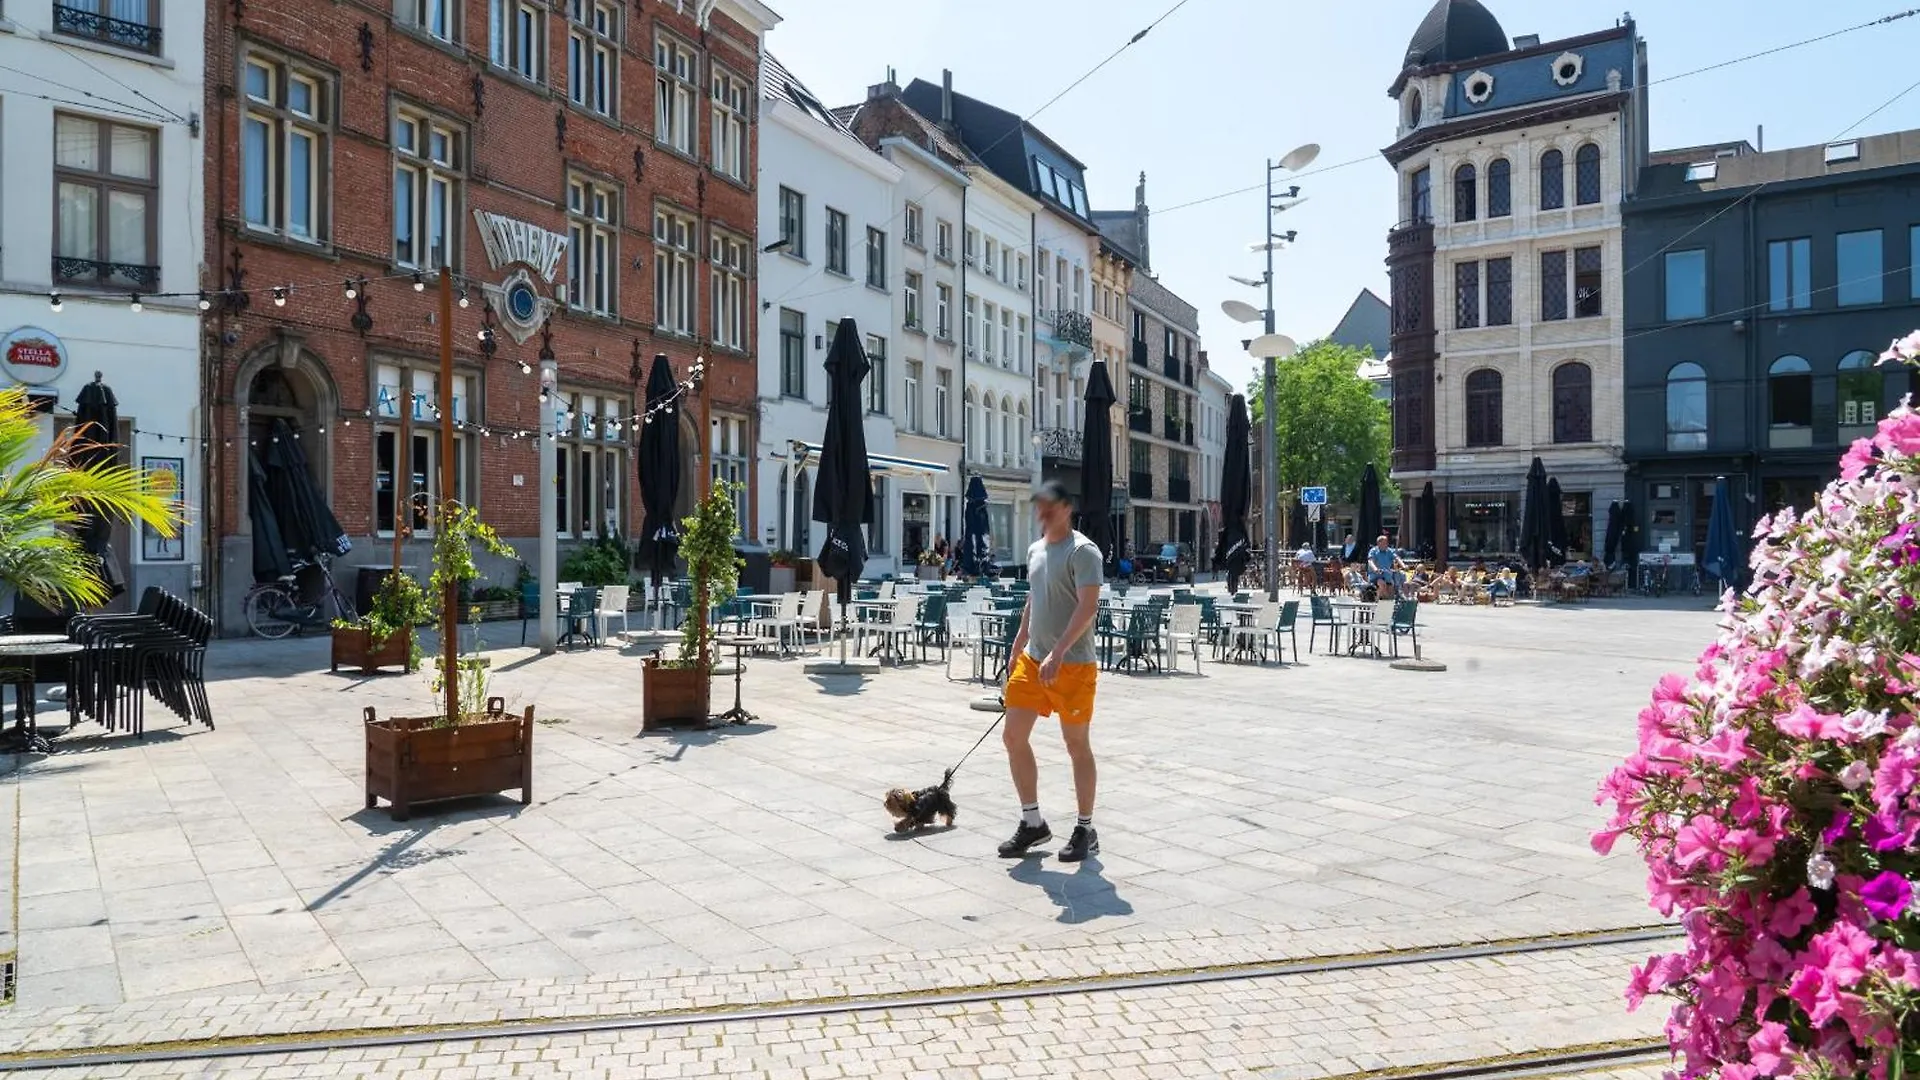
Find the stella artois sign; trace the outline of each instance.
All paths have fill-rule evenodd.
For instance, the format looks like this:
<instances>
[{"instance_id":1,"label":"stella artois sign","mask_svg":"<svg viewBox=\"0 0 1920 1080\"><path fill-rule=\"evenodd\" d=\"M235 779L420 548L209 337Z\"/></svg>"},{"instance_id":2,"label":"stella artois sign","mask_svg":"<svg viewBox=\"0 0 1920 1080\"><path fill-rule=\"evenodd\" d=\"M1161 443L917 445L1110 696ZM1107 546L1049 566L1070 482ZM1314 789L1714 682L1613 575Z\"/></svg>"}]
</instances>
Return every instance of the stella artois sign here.
<instances>
[{"instance_id":1,"label":"stella artois sign","mask_svg":"<svg viewBox=\"0 0 1920 1080\"><path fill-rule=\"evenodd\" d=\"M43 329L32 327L20 327L0 339L0 365L15 382L33 385L43 385L56 381L65 370L68 362L67 349L57 336Z\"/></svg>"}]
</instances>

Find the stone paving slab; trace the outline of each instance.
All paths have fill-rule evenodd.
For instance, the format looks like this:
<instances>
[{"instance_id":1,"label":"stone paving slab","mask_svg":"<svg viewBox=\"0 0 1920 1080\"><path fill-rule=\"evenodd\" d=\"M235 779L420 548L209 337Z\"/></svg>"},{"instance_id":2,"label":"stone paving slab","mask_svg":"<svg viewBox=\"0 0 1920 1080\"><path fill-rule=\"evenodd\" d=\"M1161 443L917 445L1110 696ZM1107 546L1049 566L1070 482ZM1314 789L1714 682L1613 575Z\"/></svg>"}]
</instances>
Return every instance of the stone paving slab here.
<instances>
[{"instance_id":1,"label":"stone paving slab","mask_svg":"<svg viewBox=\"0 0 1920 1080\"><path fill-rule=\"evenodd\" d=\"M328 1032L658 1015L703 1010L912 995L1220 968L1469 945L1494 939L1549 938L1592 930L1563 910L1516 909L1500 916L1437 916L1409 927L1375 919L1307 931L1277 930L1254 934L1190 933L1154 936L1134 932L1082 943L890 955L832 966L769 965L656 972L643 977L601 976L433 984L411 987L149 1000L118 1005L12 1009L0 1013L0 1053L49 1052Z\"/></svg>"},{"instance_id":2,"label":"stone paving slab","mask_svg":"<svg viewBox=\"0 0 1920 1080\"><path fill-rule=\"evenodd\" d=\"M1578 929L1647 923L1641 874L1631 857L1597 860L1587 848L1596 779L1631 747L1634 716L1658 675L1683 666L1713 632L1711 613L1598 606L1423 610L1423 644L1452 668L1444 674L1395 672L1373 661L1315 655L1281 670L1206 663L1203 675L1104 676L1096 725L1104 856L1080 867L991 857L1014 808L997 746L990 740L959 777L960 827L901 840L889 834L879 798L891 786L932 782L992 718L967 709L978 688L945 680L936 662L853 681L807 678L799 661L749 663L744 696L763 722L713 733L638 735L639 653L605 649L541 658L530 649L494 649L495 692L538 706L534 805L486 798L421 811L407 824L363 808L360 707L425 715L434 705L423 677L328 675L325 641L217 642L208 660L218 731L168 726L156 706L144 742L85 729L22 773L20 1002L25 1009L540 980L564 982L722 967L827 967L900 954L1079 945L1120 938L1300 932L1295 954L1325 952L1304 939L1367 918L1419 940L1428 920L1479 916L1482 937L1525 908L1559 910ZM1065 756L1041 729L1042 800L1058 820L1071 804Z\"/></svg>"},{"instance_id":3,"label":"stone paving slab","mask_svg":"<svg viewBox=\"0 0 1920 1080\"><path fill-rule=\"evenodd\" d=\"M49 1071L47 1077L92 1078L215 1075L240 1080L294 1080L375 1074L396 1080L475 1080L528 1075L613 1078L745 1077L786 1080L868 1076L923 1078L1097 1077L1128 1080L1162 1077L1214 1077L1310 1080L1659 1036L1659 1009L1626 1014L1619 995L1619 970L1640 955L1630 948L1602 946L1576 951L1182 987L1054 996L987 1003L665 1028L318 1052L279 1052L197 1065L169 1063Z\"/></svg>"}]
</instances>

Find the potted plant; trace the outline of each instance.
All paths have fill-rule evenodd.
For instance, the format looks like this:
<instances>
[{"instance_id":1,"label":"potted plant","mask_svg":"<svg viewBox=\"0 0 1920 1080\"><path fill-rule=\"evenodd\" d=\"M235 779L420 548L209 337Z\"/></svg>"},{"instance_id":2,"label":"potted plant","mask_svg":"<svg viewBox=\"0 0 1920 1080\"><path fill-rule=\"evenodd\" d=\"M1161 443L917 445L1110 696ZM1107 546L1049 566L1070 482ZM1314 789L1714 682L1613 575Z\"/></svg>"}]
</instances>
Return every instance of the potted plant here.
<instances>
[{"instance_id":1,"label":"potted plant","mask_svg":"<svg viewBox=\"0 0 1920 1080\"><path fill-rule=\"evenodd\" d=\"M917 575L920 580L929 581L939 581L942 576L944 560L940 555L930 549L921 551L917 560Z\"/></svg>"},{"instance_id":2,"label":"potted plant","mask_svg":"<svg viewBox=\"0 0 1920 1080\"><path fill-rule=\"evenodd\" d=\"M415 802L490 794L518 787L522 804L531 803L533 708L530 704L518 716L506 712L504 699L487 694L487 662L477 654L479 646L477 630L472 652L455 660L456 707L450 716L444 702L436 716L379 718L371 706L363 711L366 746L366 804L371 810L380 798L388 799L393 820L406 820ZM433 571L428 590L439 597L479 577L471 549L477 544L493 555L512 558L514 552L469 508L453 505L439 513L433 543ZM444 670L437 670L432 685L437 700L446 687ZM441 634L458 633L458 625L444 618L437 620Z\"/></svg>"},{"instance_id":3,"label":"potted plant","mask_svg":"<svg viewBox=\"0 0 1920 1080\"><path fill-rule=\"evenodd\" d=\"M793 591L797 588L796 555L791 549L776 548L770 554L770 591L775 594L785 594Z\"/></svg>"},{"instance_id":4,"label":"potted plant","mask_svg":"<svg viewBox=\"0 0 1920 1080\"><path fill-rule=\"evenodd\" d=\"M331 632L331 670L337 672L341 666L356 667L364 674L371 674L383 667L399 667L405 672L412 672L420 660L417 627L433 621L433 613L419 584L403 571L394 569L382 579L368 612L352 620L334 620Z\"/></svg>"},{"instance_id":5,"label":"potted plant","mask_svg":"<svg viewBox=\"0 0 1920 1080\"><path fill-rule=\"evenodd\" d=\"M470 605L478 621L518 618L520 613L518 590L507 586L491 585L473 589Z\"/></svg>"},{"instance_id":6,"label":"potted plant","mask_svg":"<svg viewBox=\"0 0 1920 1080\"><path fill-rule=\"evenodd\" d=\"M679 555L686 565L693 592L693 603L684 623L677 657L668 660L657 652L646 660L643 675L642 731L691 723L704 725L710 713L710 683L714 631L707 614L733 597L738 583L739 561L733 545L736 528L734 485L717 480L709 494L696 505L694 514L683 520Z\"/></svg>"}]
</instances>

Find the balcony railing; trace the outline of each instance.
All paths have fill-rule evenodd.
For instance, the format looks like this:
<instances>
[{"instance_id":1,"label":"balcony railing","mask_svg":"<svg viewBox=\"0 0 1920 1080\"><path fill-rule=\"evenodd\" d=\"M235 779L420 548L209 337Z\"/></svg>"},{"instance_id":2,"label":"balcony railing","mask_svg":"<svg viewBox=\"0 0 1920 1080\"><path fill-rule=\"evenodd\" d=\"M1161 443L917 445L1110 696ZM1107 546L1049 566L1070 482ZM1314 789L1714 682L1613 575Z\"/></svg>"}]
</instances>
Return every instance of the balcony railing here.
<instances>
[{"instance_id":1,"label":"balcony railing","mask_svg":"<svg viewBox=\"0 0 1920 1080\"><path fill-rule=\"evenodd\" d=\"M128 286L145 291L153 291L158 287L159 267L108 262L68 257L56 256L52 260L52 277L59 282Z\"/></svg>"},{"instance_id":2,"label":"balcony railing","mask_svg":"<svg viewBox=\"0 0 1920 1080\"><path fill-rule=\"evenodd\" d=\"M1083 443L1081 431L1064 428L1049 428L1038 431L1039 449L1043 459L1051 458L1065 462L1080 462L1083 457Z\"/></svg>"},{"instance_id":3,"label":"balcony railing","mask_svg":"<svg viewBox=\"0 0 1920 1080\"><path fill-rule=\"evenodd\" d=\"M1055 312L1054 323L1056 338L1064 343L1090 349L1092 345L1092 326L1090 316L1086 313L1062 309Z\"/></svg>"},{"instance_id":4,"label":"balcony railing","mask_svg":"<svg viewBox=\"0 0 1920 1080\"><path fill-rule=\"evenodd\" d=\"M1186 503L1191 501L1191 483L1189 479L1173 478L1169 480L1169 501L1176 503Z\"/></svg>"},{"instance_id":5,"label":"balcony railing","mask_svg":"<svg viewBox=\"0 0 1920 1080\"><path fill-rule=\"evenodd\" d=\"M1143 407L1131 407L1129 411L1128 425L1130 430L1144 434L1151 434L1153 429L1151 409Z\"/></svg>"},{"instance_id":6,"label":"balcony railing","mask_svg":"<svg viewBox=\"0 0 1920 1080\"><path fill-rule=\"evenodd\" d=\"M1177 382L1181 381L1181 363L1178 358L1170 355L1163 358L1162 369L1163 376L1171 381Z\"/></svg>"},{"instance_id":7,"label":"balcony railing","mask_svg":"<svg viewBox=\"0 0 1920 1080\"><path fill-rule=\"evenodd\" d=\"M161 31L159 27L117 19L94 11L57 4L53 8L56 32L87 38L130 50L158 55L161 44Z\"/></svg>"},{"instance_id":8,"label":"balcony railing","mask_svg":"<svg viewBox=\"0 0 1920 1080\"><path fill-rule=\"evenodd\" d=\"M1132 497L1143 499L1153 499L1152 473L1148 472L1132 471L1130 475L1130 492Z\"/></svg>"},{"instance_id":9,"label":"balcony railing","mask_svg":"<svg viewBox=\"0 0 1920 1080\"><path fill-rule=\"evenodd\" d=\"M1175 419L1171 417L1163 417L1162 426L1162 437L1170 441L1181 441L1183 426Z\"/></svg>"},{"instance_id":10,"label":"balcony railing","mask_svg":"<svg viewBox=\"0 0 1920 1080\"><path fill-rule=\"evenodd\" d=\"M1145 367L1149 366L1147 342L1136 339L1131 342L1131 363L1137 366Z\"/></svg>"}]
</instances>

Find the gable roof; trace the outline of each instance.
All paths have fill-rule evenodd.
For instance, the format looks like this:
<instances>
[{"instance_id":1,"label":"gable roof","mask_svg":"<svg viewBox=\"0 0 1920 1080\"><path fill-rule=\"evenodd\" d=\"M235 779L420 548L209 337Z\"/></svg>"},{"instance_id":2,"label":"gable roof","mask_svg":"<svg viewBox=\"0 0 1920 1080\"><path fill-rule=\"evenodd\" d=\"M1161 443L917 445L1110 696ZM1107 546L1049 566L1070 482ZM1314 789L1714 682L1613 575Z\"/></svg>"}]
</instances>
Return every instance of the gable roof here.
<instances>
[{"instance_id":1,"label":"gable roof","mask_svg":"<svg viewBox=\"0 0 1920 1080\"><path fill-rule=\"evenodd\" d=\"M850 138L858 139L847 123L826 106L770 52L763 52L760 85L762 99L781 103L797 107L821 123Z\"/></svg>"}]
</instances>

